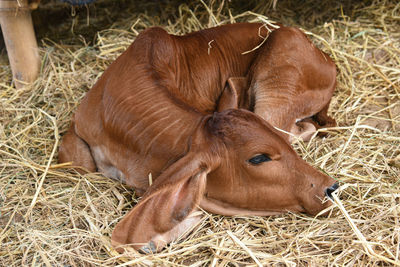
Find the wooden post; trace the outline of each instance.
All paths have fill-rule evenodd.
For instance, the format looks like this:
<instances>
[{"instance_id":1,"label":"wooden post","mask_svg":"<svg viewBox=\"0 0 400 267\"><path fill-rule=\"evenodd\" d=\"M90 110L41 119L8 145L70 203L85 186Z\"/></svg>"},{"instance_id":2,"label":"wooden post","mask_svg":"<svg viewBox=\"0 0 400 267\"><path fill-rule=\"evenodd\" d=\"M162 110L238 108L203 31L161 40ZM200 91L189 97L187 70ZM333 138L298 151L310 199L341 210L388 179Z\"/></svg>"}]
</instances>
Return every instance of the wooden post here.
<instances>
[{"instance_id":1,"label":"wooden post","mask_svg":"<svg viewBox=\"0 0 400 267\"><path fill-rule=\"evenodd\" d=\"M0 0L0 23L10 63L16 88L22 88L25 84L33 82L37 77L40 65L40 59L38 53L38 49L33 26L28 0Z\"/></svg>"}]
</instances>

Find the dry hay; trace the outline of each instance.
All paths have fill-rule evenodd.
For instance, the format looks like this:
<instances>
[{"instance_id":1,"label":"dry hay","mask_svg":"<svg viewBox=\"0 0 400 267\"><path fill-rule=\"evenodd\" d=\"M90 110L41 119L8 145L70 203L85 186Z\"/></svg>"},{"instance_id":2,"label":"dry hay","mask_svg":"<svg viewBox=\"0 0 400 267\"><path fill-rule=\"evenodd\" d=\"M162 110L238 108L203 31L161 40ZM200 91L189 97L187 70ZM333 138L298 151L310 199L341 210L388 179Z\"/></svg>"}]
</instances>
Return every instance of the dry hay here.
<instances>
[{"instance_id":1,"label":"dry hay","mask_svg":"<svg viewBox=\"0 0 400 267\"><path fill-rule=\"evenodd\" d=\"M400 133L400 3L393 1L363 2L341 7L333 0L302 4L280 0L273 11L274 0L262 5L247 1L241 3L198 3L189 5L173 2L163 3L136 1L131 8L118 11L124 17L96 34L95 43L89 44L77 34L57 40L43 38L40 43L42 60L41 77L32 85L18 91L11 86L11 72L3 55L0 62L0 201L0 266L78 266L97 265L101 266L150 265L183 265L240 266L244 264L318 266L332 265L389 266L400 264L400 204ZM323 139L315 138L309 143L298 142L294 147L306 160L341 182L341 207L333 206L329 218L311 217L301 214L291 214L267 217L226 217L205 213L203 222L188 236L169 246L159 254L144 255L133 252L120 256L110 247L110 235L114 226L137 201L134 193L123 186L98 174L79 175L72 169L57 165L57 148L60 138L68 126L71 115L85 92L91 87L105 69L135 38L141 30L152 25L163 25L169 32L181 34L207 27L237 21L265 21L266 17L257 14L265 14L287 24L303 27L319 47L331 54L338 66L338 86L330 110L340 126L328 130L329 136ZM106 16L112 9L100 8L88 18ZM86 27L86 18L74 21L75 30ZM63 27L71 27L71 20L54 28L54 35ZM106 1L100 1L99 5L107 5ZM243 13L246 8L254 11ZM140 6L139 14L134 10Z\"/></svg>"}]
</instances>

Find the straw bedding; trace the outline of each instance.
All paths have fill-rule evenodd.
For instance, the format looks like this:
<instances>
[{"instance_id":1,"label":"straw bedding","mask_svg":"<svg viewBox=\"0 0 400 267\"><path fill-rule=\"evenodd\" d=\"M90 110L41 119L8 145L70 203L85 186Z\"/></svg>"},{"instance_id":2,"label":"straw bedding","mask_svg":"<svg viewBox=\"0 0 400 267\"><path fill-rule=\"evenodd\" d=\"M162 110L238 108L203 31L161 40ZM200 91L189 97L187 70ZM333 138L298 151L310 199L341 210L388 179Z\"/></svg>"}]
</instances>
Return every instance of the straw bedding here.
<instances>
[{"instance_id":1,"label":"straw bedding","mask_svg":"<svg viewBox=\"0 0 400 267\"><path fill-rule=\"evenodd\" d=\"M173 266L190 265L233 266L254 265L301 266L387 266L400 265L400 176L400 3L394 1L371 1L340 5L335 1L310 2L272 1L262 5L254 1L205 3L201 1L188 5L174 1L168 2L120 1L124 7L119 10L112 1L98 1L97 6L72 10L78 15L56 23L40 36L40 51L42 62L40 78L32 85L17 91L11 84L11 72L4 53L0 60L0 266L109 266L144 265ZM143 255L133 251L120 256L110 246L110 237L113 227L138 200L133 191L98 174L80 175L67 166L57 165L57 149L62 135L68 127L71 115L85 93L95 82L108 65L132 42L140 31L152 25L161 25L172 33L181 34L216 25L238 21L266 21L267 17L287 24L302 27L318 47L331 54L338 67L338 85L331 104L330 114L338 121L338 127L327 130L330 134L324 139L316 137L307 143L298 142L293 146L303 158L339 181L342 187L327 218L295 214L266 217L227 217L204 213L204 220L193 232L156 255ZM43 5L42 9L60 8L60 4L51 2ZM83 35L90 32L88 25L96 25L96 35ZM62 10L70 12L72 8L61 6Z\"/></svg>"}]
</instances>

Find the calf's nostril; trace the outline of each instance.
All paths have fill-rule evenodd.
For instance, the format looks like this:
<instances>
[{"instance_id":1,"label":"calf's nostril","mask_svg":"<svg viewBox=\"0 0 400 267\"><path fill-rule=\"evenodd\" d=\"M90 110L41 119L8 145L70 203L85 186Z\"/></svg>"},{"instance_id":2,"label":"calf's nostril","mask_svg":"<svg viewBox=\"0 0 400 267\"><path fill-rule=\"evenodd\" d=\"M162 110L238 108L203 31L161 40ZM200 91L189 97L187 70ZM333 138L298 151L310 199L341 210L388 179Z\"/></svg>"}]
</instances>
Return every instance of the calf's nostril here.
<instances>
[{"instance_id":1,"label":"calf's nostril","mask_svg":"<svg viewBox=\"0 0 400 267\"><path fill-rule=\"evenodd\" d=\"M330 198L333 199L332 194L336 189L338 189L339 186L338 183L333 184L331 187L330 187L326 189L325 190L325 195Z\"/></svg>"}]
</instances>

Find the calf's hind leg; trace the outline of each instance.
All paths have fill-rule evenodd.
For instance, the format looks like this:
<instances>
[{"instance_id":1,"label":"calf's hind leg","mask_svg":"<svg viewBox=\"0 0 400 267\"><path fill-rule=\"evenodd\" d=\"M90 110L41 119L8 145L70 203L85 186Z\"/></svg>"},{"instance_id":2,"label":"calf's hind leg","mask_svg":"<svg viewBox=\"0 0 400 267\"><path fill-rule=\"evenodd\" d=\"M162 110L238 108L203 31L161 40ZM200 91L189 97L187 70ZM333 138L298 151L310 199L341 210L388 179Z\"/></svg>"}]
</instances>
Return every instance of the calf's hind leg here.
<instances>
[{"instance_id":1,"label":"calf's hind leg","mask_svg":"<svg viewBox=\"0 0 400 267\"><path fill-rule=\"evenodd\" d=\"M329 107L330 101L322 108L323 109L311 117L307 118L295 123L295 124L291 129L291 133L304 141L309 141L314 133L321 128L325 128L334 127L337 125L335 119L327 115L327 112ZM325 132L319 132L317 136L323 137L328 134ZM291 137L289 142L293 142L295 138Z\"/></svg>"},{"instance_id":2,"label":"calf's hind leg","mask_svg":"<svg viewBox=\"0 0 400 267\"><path fill-rule=\"evenodd\" d=\"M327 104L323 109L313 116L313 119L319 124L320 128L325 127L323 128L335 127L337 124L335 119L327 115L327 112L330 104L330 100Z\"/></svg>"},{"instance_id":3,"label":"calf's hind leg","mask_svg":"<svg viewBox=\"0 0 400 267\"><path fill-rule=\"evenodd\" d=\"M315 123L300 121L301 122L296 122L292 127L290 131L293 136L295 137L291 136L289 138L289 142L292 143L296 140L294 139L300 139L304 141L309 141L314 134L317 130L317 129L314 124Z\"/></svg>"},{"instance_id":4,"label":"calf's hind leg","mask_svg":"<svg viewBox=\"0 0 400 267\"><path fill-rule=\"evenodd\" d=\"M320 111L310 118L306 118L300 122L312 123L316 128L317 129L324 128L335 127L337 124L335 119L327 115L327 113L329 106L330 102L328 102L322 109L321 111ZM327 133L325 132L320 132L319 131L318 136L323 137L327 135Z\"/></svg>"},{"instance_id":5,"label":"calf's hind leg","mask_svg":"<svg viewBox=\"0 0 400 267\"><path fill-rule=\"evenodd\" d=\"M93 158L89 147L87 143L76 134L74 122L72 122L70 127L66 134L62 137L62 142L59 149L58 161L61 163L68 162L72 162L72 165L82 167L82 169L77 169L78 173L95 172L96 170L96 165Z\"/></svg>"}]
</instances>

